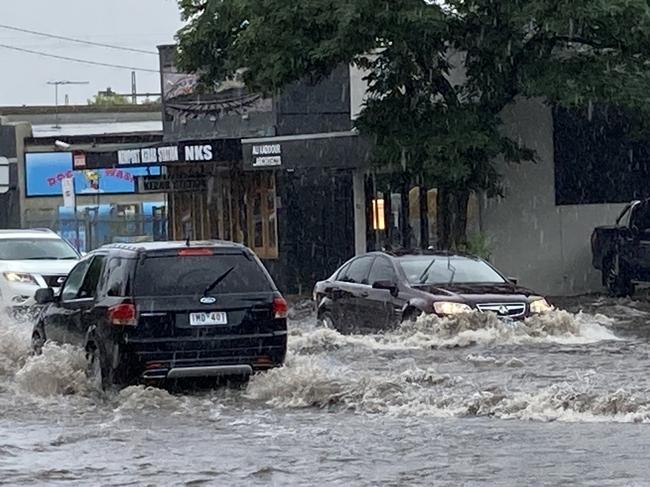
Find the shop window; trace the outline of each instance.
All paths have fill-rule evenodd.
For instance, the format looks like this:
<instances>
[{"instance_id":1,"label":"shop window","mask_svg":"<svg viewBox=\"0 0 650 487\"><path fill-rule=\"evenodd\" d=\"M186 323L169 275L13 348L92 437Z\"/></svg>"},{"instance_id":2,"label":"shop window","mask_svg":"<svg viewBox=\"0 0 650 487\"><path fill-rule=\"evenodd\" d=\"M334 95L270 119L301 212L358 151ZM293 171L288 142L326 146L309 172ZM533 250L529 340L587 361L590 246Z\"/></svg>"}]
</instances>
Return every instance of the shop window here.
<instances>
[{"instance_id":1,"label":"shop window","mask_svg":"<svg viewBox=\"0 0 650 487\"><path fill-rule=\"evenodd\" d=\"M278 257L277 218L276 197L275 176L273 173L261 172L254 175L248 207L249 233L249 244L258 255L263 258L273 259Z\"/></svg>"},{"instance_id":2,"label":"shop window","mask_svg":"<svg viewBox=\"0 0 650 487\"><path fill-rule=\"evenodd\" d=\"M428 233L429 235L429 245L437 249L437 241L438 243L437 234L438 229L437 224L437 199L438 193L437 189L431 189L427 191L428 226L429 225Z\"/></svg>"},{"instance_id":3,"label":"shop window","mask_svg":"<svg viewBox=\"0 0 650 487\"><path fill-rule=\"evenodd\" d=\"M385 206L383 197L379 197L372 200L372 210L373 230L385 230L386 227L385 222Z\"/></svg>"},{"instance_id":4,"label":"shop window","mask_svg":"<svg viewBox=\"0 0 650 487\"><path fill-rule=\"evenodd\" d=\"M421 230L421 210L420 206L421 202L420 200L421 196L420 188L417 186L411 188L408 194L409 223L412 229L411 234L412 241L410 246L418 248L421 246L421 237L422 239Z\"/></svg>"}]
</instances>

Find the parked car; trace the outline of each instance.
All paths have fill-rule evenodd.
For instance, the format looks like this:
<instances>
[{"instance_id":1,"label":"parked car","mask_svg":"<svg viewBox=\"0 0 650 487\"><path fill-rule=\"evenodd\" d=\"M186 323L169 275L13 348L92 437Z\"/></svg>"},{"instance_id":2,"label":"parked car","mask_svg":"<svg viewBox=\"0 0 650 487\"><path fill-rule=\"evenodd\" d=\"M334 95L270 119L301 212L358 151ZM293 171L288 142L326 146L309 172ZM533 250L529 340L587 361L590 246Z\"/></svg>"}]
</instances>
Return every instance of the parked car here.
<instances>
[{"instance_id":1,"label":"parked car","mask_svg":"<svg viewBox=\"0 0 650 487\"><path fill-rule=\"evenodd\" d=\"M56 290L60 287L71 268L76 264L80 257L79 253L66 241L49 229L36 229L34 230L0 230L0 308L11 316L22 315L30 312L35 304L34 297L35 291L40 288L49 286Z\"/></svg>"},{"instance_id":2,"label":"parked car","mask_svg":"<svg viewBox=\"0 0 650 487\"><path fill-rule=\"evenodd\" d=\"M170 379L228 376L247 377L254 372L280 366L285 359L287 340L287 304L258 258L250 249L236 243L212 241L195 243L165 242L108 245L88 253L70 273L58 295L50 288L38 290L36 300L45 306L33 330L32 345L37 354L46 340L83 346L89 357L89 375L105 388L144 382L160 383Z\"/></svg>"},{"instance_id":3,"label":"parked car","mask_svg":"<svg viewBox=\"0 0 650 487\"><path fill-rule=\"evenodd\" d=\"M521 320L533 314L546 312L552 309L545 299L532 291L518 286L514 280L507 278L484 260L465 254L434 252L417 252L399 253L373 252L352 259L339 268L331 277L316 284L314 294L318 318L323 324L344 332L383 330L406 320L413 320L422 314L434 314L440 316L448 316L477 311L494 313L500 318L506 320Z\"/></svg>"},{"instance_id":4,"label":"parked car","mask_svg":"<svg viewBox=\"0 0 650 487\"><path fill-rule=\"evenodd\" d=\"M593 266L602 272L602 282L612 296L621 297L634 294L634 282L650 282L650 199L640 201L634 201L625 206L614 225L608 226L601 226L594 229L591 240Z\"/></svg>"}]
</instances>

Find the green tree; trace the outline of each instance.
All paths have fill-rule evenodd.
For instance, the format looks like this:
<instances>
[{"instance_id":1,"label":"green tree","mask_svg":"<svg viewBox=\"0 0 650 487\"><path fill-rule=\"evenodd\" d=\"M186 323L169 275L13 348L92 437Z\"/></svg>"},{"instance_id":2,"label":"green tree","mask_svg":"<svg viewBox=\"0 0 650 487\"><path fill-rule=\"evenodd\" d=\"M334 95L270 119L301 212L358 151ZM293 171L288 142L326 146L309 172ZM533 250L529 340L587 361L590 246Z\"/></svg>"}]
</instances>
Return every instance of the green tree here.
<instances>
[{"instance_id":1,"label":"green tree","mask_svg":"<svg viewBox=\"0 0 650 487\"><path fill-rule=\"evenodd\" d=\"M129 98L120 95L115 93L109 86L105 91L99 91L93 98L88 100L88 105L109 106L130 104Z\"/></svg>"},{"instance_id":2,"label":"green tree","mask_svg":"<svg viewBox=\"0 0 650 487\"><path fill-rule=\"evenodd\" d=\"M179 0L186 25L178 34L181 67L201 74L207 84L241 75L250 89L270 94L299 79L318 80L342 63L351 63L368 70L369 97L357 122L358 129L375 138L374 160L378 164L394 166L402 177L415 178L439 188L439 222L441 243L449 248L464 243L467 200L471 191L486 190L493 195L499 192L499 177L494 162L500 157L512 162L534 159L534 152L501 135L501 113L506 106L520 97L542 96L550 103L573 107L590 107L595 103L613 103L640 113L650 112L650 98L644 94L650 80L650 10L646 0L304 0L296 3L283 0Z\"/></svg>"}]
</instances>

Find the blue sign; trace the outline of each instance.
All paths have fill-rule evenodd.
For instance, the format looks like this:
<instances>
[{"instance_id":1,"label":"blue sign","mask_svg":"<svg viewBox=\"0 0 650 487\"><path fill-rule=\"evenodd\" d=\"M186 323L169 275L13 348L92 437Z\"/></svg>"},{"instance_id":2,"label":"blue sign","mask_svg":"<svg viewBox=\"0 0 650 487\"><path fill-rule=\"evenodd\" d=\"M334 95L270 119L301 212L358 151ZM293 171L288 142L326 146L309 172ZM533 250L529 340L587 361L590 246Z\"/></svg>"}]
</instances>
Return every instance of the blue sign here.
<instances>
[{"instance_id":1,"label":"blue sign","mask_svg":"<svg viewBox=\"0 0 650 487\"><path fill-rule=\"evenodd\" d=\"M25 153L26 196L30 197L43 196L62 196L62 179L74 176L75 191L76 195L91 194L128 194L136 192L135 176L156 175L161 175L160 167L155 166L151 167L115 168L72 171L72 152L49 152L45 153Z\"/></svg>"}]
</instances>

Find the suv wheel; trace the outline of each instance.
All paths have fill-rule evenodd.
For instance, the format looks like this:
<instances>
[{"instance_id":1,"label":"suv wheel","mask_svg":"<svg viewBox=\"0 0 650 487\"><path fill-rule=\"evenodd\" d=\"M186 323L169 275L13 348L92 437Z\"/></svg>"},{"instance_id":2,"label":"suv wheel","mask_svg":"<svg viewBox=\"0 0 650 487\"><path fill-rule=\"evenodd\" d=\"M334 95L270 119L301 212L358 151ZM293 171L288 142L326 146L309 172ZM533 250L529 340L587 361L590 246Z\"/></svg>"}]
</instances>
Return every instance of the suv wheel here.
<instances>
[{"instance_id":1,"label":"suv wheel","mask_svg":"<svg viewBox=\"0 0 650 487\"><path fill-rule=\"evenodd\" d=\"M614 254L606 260L603 270L603 279L606 287L610 295L614 297L623 297L632 295L634 291L634 287L630 279L628 278L624 268L621 264L618 254Z\"/></svg>"},{"instance_id":2,"label":"suv wheel","mask_svg":"<svg viewBox=\"0 0 650 487\"><path fill-rule=\"evenodd\" d=\"M93 344L89 344L87 347L87 357L88 363L86 373L89 380L97 390L107 390L112 384L110 373L108 373L107 361L103 354L98 347Z\"/></svg>"}]
</instances>

